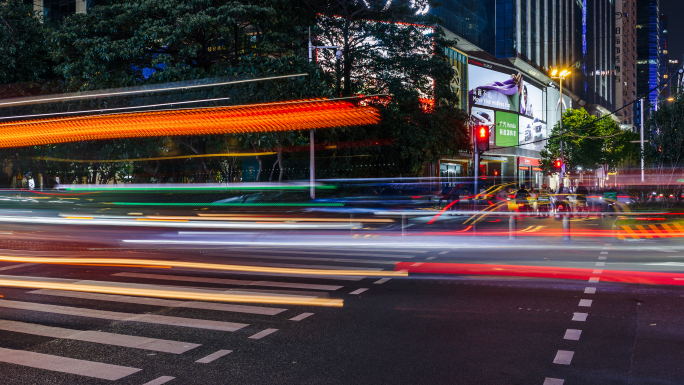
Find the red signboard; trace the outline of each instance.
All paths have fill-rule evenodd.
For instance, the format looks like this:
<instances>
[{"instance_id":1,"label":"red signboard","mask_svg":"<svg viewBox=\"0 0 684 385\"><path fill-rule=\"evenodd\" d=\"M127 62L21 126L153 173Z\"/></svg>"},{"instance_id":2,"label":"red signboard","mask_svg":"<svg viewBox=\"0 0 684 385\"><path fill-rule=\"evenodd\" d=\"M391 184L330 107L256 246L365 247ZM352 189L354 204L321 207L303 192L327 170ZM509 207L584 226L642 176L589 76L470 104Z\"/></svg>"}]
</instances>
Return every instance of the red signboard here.
<instances>
[{"instance_id":1,"label":"red signboard","mask_svg":"<svg viewBox=\"0 0 684 385\"><path fill-rule=\"evenodd\" d=\"M538 159L523 157L519 157L518 160L519 166L537 166L537 168L540 164Z\"/></svg>"}]
</instances>

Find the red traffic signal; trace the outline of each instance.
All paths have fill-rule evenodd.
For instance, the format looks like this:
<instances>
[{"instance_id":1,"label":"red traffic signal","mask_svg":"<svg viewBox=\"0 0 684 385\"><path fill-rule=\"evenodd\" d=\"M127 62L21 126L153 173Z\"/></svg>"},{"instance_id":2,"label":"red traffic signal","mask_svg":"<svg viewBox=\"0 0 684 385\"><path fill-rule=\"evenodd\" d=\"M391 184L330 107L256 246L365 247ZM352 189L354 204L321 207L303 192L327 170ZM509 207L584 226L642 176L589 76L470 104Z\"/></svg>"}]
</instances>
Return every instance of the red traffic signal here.
<instances>
[{"instance_id":1,"label":"red traffic signal","mask_svg":"<svg viewBox=\"0 0 684 385\"><path fill-rule=\"evenodd\" d=\"M560 171L562 168L562 161L560 160L556 160L554 163L554 164L556 171Z\"/></svg>"},{"instance_id":2,"label":"red traffic signal","mask_svg":"<svg viewBox=\"0 0 684 385\"><path fill-rule=\"evenodd\" d=\"M476 145L477 149L480 153L489 150L489 137L490 133L489 131L489 127L485 126L477 126L475 131L476 139Z\"/></svg>"}]
</instances>

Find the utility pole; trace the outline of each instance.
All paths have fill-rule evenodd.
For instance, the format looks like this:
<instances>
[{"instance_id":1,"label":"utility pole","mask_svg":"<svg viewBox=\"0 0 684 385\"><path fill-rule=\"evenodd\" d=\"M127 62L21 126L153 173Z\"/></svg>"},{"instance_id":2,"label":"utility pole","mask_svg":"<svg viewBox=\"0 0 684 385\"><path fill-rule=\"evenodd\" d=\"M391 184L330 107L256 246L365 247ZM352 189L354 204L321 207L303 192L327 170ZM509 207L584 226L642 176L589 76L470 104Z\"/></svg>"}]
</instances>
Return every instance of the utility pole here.
<instances>
[{"instance_id":1,"label":"utility pole","mask_svg":"<svg viewBox=\"0 0 684 385\"><path fill-rule=\"evenodd\" d=\"M559 77L560 87L560 130L561 134L560 143L561 167L559 184L564 184L565 161L564 157L563 140L563 109L563 77Z\"/></svg>"},{"instance_id":2,"label":"utility pole","mask_svg":"<svg viewBox=\"0 0 684 385\"><path fill-rule=\"evenodd\" d=\"M644 97L640 101L640 133L641 155L641 182L645 182L644 171L644 119L645 121L644 112Z\"/></svg>"}]
</instances>

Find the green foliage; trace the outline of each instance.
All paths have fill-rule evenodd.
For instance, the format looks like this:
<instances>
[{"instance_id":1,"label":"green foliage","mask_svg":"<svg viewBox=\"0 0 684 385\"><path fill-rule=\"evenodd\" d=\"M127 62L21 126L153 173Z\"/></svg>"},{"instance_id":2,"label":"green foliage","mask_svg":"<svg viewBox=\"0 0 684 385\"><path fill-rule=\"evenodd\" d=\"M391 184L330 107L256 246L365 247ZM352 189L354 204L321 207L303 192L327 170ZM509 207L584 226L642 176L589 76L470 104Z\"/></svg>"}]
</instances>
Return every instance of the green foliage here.
<instances>
[{"instance_id":1,"label":"green foliage","mask_svg":"<svg viewBox=\"0 0 684 385\"><path fill-rule=\"evenodd\" d=\"M617 123L608 117L600 118L590 115L583 108L565 111L562 118L563 124L563 130L561 134L560 121L553 129L545 147L541 152L541 167L547 175L555 173L554 163L557 159L561 159L560 145L563 141L563 160L565 164L567 173L576 173L579 169L594 170L603 165L609 170L615 168L619 165L634 162L638 159L639 153L638 146L630 142L636 139L634 132L621 130Z\"/></svg>"},{"instance_id":2,"label":"green foliage","mask_svg":"<svg viewBox=\"0 0 684 385\"><path fill-rule=\"evenodd\" d=\"M49 65L46 59L47 55L47 48L43 43L46 30L42 24L41 19L33 10L32 6L24 4L21 0L0 1L0 64L0 84L35 81L41 79L49 69Z\"/></svg>"},{"instance_id":3,"label":"green foliage","mask_svg":"<svg viewBox=\"0 0 684 385\"><path fill-rule=\"evenodd\" d=\"M649 142L645 147L645 159L649 166L656 169L672 169L684 166L684 96L682 93L674 95L675 99L673 102L661 103L657 111L652 111L649 118L646 122L644 136Z\"/></svg>"}]
</instances>

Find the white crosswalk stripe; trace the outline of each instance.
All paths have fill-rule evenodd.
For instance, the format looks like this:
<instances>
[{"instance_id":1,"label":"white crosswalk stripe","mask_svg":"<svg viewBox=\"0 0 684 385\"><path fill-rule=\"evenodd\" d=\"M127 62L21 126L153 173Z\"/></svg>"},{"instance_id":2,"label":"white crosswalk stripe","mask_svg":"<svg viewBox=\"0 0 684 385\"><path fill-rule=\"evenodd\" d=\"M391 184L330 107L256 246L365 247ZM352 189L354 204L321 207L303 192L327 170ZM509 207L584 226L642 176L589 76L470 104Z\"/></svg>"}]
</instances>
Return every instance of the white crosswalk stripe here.
<instances>
[{"instance_id":1,"label":"white crosswalk stripe","mask_svg":"<svg viewBox=\"0 0 684 385\"><path fill-rule=\"evenodd\" d=\"M233 285L256 286L274 287L315 290L332 291L342 288L344 286L300 283L265 281L262 280L258 281L242 280L218 278L195 277L189 276L167 275L159 274L137 273L123 272L114 274L112 276L123 277L164 280L190 282L194 282L211 283Z\"/></svg>"},{"instance_id":2,"label":"white crosswalk stripe","mask_svg":"<svg viewBox=\"0 0 684 385\"><path fill-rule=\"evenodd\" d=\"M205 320L148 314L134 314L63 306L5 300L0 300L0 307L31 311L42 312L103 319L119 321L130 321L172 326L203 329L233 332L249 325L247 324Z\"/></svg>"},{"instance_id":3,"label":"white crosswalk stripe","mask_svg":"<svg viewBox=\"0 0 684 385\"><path fill-rule=\"evenodd\" d=\"M28 292L32 294L37 294L96 300L156 306L188 308L255 314L270 315L276 315L288 309L262 307L245 305L240 305L221 303L171 300L155 298L127 296L107 294L42 289Z\"/></svg>"},{"instance_id":4,"label":"white crosswalk stripe","mask_svg":"<svg viewBox=\"0 0 684 385\"><path fill-rule=\"evenodd\" d=\"M5 320L0 320L0 330L40 336L89 342L141 349L176 354L181 354L201 345L198 344L166 340L94 331L84 331L34 324Z\"/></svg>"},{"instance_id":5,"label":"white crosswalk stripe","mask_svg":"<svg viewBox=\"0 0 684 385\"><path fill-rule=\"evenodd\" d=\"M141 369L75 359L33 352L10 349L0 348L0 362L65 373L75 374L100 379L114 381L135 373L141 371Z\"/></svg>"}]
</instances>

